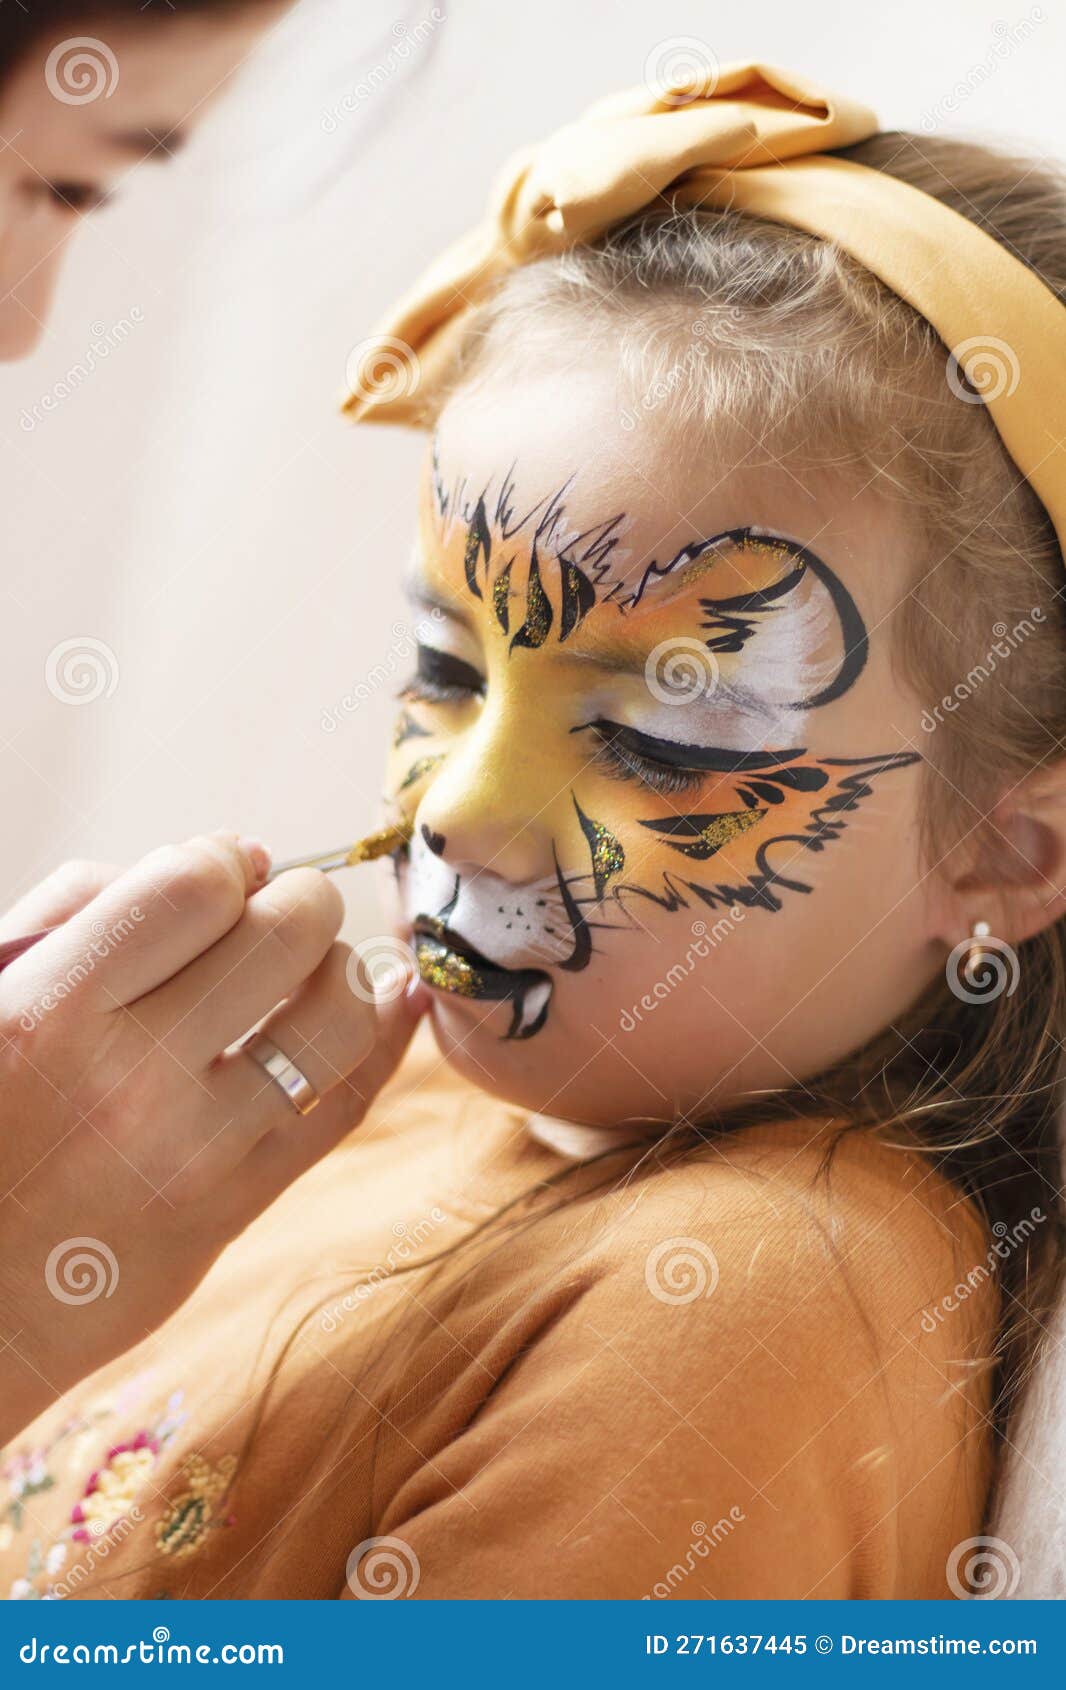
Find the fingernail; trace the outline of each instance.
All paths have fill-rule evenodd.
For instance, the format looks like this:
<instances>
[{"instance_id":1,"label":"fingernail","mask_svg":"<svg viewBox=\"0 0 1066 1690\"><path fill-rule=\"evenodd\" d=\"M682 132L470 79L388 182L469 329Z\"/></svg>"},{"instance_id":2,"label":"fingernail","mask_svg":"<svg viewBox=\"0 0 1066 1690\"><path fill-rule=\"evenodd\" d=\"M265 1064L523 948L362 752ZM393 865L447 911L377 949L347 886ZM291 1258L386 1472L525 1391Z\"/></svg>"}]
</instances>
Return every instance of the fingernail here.
<instances>
[{"instance_id":1,"label":"fingernail","mask_svg":"<svg viewBox=\"0 0 1066 1690\"><path fill-rule=\"evenodd\" d=\"M272 856L268 847L260 839L242 836L239 841L239 847L251 865L258 881L265 880L271 868Z\"/></svg>"}]
</instances>

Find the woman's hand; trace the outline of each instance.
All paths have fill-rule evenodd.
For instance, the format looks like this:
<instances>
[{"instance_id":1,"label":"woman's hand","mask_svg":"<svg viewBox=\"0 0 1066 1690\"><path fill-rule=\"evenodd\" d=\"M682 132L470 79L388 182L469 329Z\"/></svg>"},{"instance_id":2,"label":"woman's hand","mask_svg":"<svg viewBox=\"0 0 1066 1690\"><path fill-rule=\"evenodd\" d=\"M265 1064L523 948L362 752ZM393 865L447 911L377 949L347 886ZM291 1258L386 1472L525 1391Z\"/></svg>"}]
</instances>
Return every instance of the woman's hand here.
<instances>
[{"instance_id":1,"label":"woman's hand","mask_svg":"<svg viewBox=\"0 0 1066 1690\"><path fill-rule=\"evenodd\" d=\"M154 852L126 873L68 868L33 891L0 923L0 938L63 923L0 974L0 1443L16 1433L62 1392L148 1334L189 1296L226 1243L356 1124L395 1067L420 1015L420 1000L403 993L385 1005L362 1001L348 983L349 947L335 941L344 910L338 890L318 871L295 869L264 886L268 861L262 847L219 834ZM319 1105L302 1117L276 1082L245 1051L222 1054L268 1014L263 1030L322 1095Z\"/></svg>"}]
</instances>

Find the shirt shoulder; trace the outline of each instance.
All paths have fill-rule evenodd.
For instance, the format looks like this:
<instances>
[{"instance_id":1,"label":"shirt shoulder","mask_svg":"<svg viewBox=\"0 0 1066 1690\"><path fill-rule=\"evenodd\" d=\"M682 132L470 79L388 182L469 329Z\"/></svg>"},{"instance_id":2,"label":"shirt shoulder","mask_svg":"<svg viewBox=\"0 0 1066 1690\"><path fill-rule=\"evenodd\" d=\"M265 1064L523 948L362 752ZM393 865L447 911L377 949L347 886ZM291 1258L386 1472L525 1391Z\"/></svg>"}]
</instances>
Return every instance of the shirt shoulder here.
<instances>
[{"instance_id":1,"label":"shirt shoulder","mask_svg":"<svg viewBox=\"0 0 1066 1690\"><path fill-rule=\"evenodd\" d=\"M700 1152L602 1200L602 1216L584 1216L585 1245L602 1270L604 1297L619 1297L637 1323L655 1326L655 1304L701 1309L716 1331L742 1318L765 1336L787 1310L788 1331L839 1355L841 1344L858 1355L868 1348L860 1328L873 1325L882 1339L887 1331L925 1331L945 1328L935 1309L974 1265L989 1260L989 1237L976 1209L919 1154L885 1144L869 1133L847 1132L834 1141L804 1122L781 1127L755 1128L707 1146ZM993 1288L982 1280L971 1290L967 1308L951 1308L962 1317L942 1332L944 1353L983 1333L995 1317ZM634 1275L634 1246L647 1245L640 1275Z\"/></svg>"},{"instance_id":2,"label":"shirt shoulder","mask_svg":"<svg viewBox=\"0 0 1066 1690\"><path fill-rule=\"evenodd\" d=\"M827 1160L825 1135L798 1124L748 1131L670 1167L604 1183L517 1234L470 1273L446 1323L474 1358L453 1386L470 1394L438 1443L445 1392L420 1423L434 1450L390 1496L381 1527L427 1549L427 1595L936 1597L952 1593L952 1551L980 1527L990 1463L987 1357L997 1316L994 1275L972 1275L988 1257L988 1240L975 1211L920 1158L859 1134L845 1135Z\"/></svg>"}]
</instances>

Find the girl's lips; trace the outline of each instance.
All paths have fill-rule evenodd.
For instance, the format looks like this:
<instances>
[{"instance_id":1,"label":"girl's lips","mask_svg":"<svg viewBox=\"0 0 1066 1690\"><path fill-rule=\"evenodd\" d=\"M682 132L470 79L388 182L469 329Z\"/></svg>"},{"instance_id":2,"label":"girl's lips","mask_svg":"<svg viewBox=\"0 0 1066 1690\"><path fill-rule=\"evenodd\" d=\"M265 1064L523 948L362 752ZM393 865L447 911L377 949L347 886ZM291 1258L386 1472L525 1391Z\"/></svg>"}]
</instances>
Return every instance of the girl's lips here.
<instances>
[{"instance_id":1,"label":"girl's lips","mask_svg":"<svg viewBox=\"0 0 1066 1690\"><path fill-rule=\"evenodd\" d=\"M412 923L412 929L416 942L423 937L431 939L459 957L464 957L477 968L490 972L513 973L494 963L440 918L419 914Z\"/></svg>"},{"instance_id":2,"label":"girl's lips","mask_svg":"<svg viewBox=\"0 0 1066 1690\"><path fill-rule=\"evenodd\" d=\"M412 925L415 952L420 976L425 983L438 990L482 1001L511 1001L513 1014L505 1038L527 1039L540 1029L546 1017L553 984L543 970L527 968L509 969L493 963L437 918L418 916Z\"/></svg>"}]
</instances>

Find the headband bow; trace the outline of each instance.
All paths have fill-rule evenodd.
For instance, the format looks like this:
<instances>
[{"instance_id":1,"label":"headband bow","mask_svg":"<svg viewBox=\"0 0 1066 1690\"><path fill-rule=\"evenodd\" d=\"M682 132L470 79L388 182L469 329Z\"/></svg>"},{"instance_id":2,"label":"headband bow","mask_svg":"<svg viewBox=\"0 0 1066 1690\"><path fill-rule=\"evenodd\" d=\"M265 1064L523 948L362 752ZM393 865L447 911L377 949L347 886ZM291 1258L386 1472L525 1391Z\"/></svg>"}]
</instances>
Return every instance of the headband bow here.
<instances>
[{"instance_id":1,"label":"headband bow","mask_svg":"<svg viewBox=\"0 0 1066 1690\"><path fill-rule=\"evenodd\" d=\"M603 100L540 144L513 156L496 182L486 220L441 254L383 322L355 361L344 409L354 420L419 422L418 387L433 384L447 366L464 321L509 269L593 240L633 214L674 203L743 210L833 240L920 312L934 327L986 407L1009 454L1044 503L1066 556L1066 310L1040 278L992 236L930 195L875 169L827 154L877 134L879 123L873 111L775 67L740 63L678 89L633 89Z\"/></svg>"}]
</instances>

